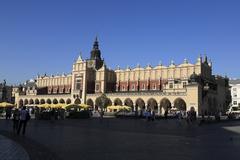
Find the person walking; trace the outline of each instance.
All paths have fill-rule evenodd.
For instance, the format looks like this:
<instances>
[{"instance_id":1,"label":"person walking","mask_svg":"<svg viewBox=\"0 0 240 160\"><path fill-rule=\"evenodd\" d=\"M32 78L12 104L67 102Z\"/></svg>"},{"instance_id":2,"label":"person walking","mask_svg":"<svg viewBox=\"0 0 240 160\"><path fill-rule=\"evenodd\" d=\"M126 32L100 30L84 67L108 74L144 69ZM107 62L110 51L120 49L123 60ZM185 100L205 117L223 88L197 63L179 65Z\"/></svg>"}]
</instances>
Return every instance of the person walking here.
<instances>
[{"instance_id":1,"label":"person walking","mask_svg":"<svg viewBox=\"0 0 240 160\"><path fill-rule=\"evenodd\" d=\"M181 110L180 110L178 111L177 112L178 124L181 125L182 124L183 114Z\"/></svg>"},{"instance_id":2,"label":"person walking","mask_svg":"<svg viewBox=\"0 0 240 160\"><path fill-rule=\"evenodd\" d=\"M19 135L19 134L21 130L22 129L22 134L25 135L26 126L28 121L29 119L30 121L30 115L28 111L26 110L26 106L23 106L23 107L20 112L20 122L18 128L17 134ZM22 128L23 127L23 130Z\"/></svg>"},{"instance_id":3,"label":"person walking","mask_svg":"<svg viewBox=\"0 0 240 160\"><path fill-rule=\"evenodd\" d=\"M7 109L6 107L6 120L11 119L12 109L8 107Z\"/></svg>"},{"instance_id":4,"label":"person walking","mask_svg":"<svg viewBox=\"0 0 240 160\"><path fill-rule=\"evenodd\" d=\"M147 120L150 121L151 119L151 109L148 109L147 114Z\"/></svg>"},{"instance_id":5,"label":"person walking","mask_svg":"<svg viewBox=\"0 0 240 160\"><path fill-rule=\"evenodd\" d=\"M153 109L151 112L151 118L153 122L155 119L155 111Z\"/></svg>"},{"instance_id":6,"label":"person walking","mask_svg":"<svg viewBox=\"0 0 240 160\"><path fill-rule=\"evenodd\" d=\"M164 113L164 116L166 120L168 117L168 109L166 109Z\"/></svg>"},{"instance_id":7,"label":"person walking","mask_svg":"<svg viewBox=\"0 0 240 160\"><path fill-rule=\"evenodd\" d=\"M13 113L13 129L14 133L17 132L19 124L20 117L20 113L18 109L19 108L16 108Z\"/></svg>"}]
</instances>

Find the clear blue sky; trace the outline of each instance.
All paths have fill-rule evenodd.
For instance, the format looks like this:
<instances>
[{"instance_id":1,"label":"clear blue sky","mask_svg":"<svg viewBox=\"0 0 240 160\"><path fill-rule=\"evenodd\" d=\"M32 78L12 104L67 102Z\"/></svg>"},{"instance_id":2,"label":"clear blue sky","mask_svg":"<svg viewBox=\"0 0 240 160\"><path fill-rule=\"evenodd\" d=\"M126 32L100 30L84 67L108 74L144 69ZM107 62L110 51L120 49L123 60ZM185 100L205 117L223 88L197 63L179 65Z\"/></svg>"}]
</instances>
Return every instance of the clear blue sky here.
<instances>
[{"instance_id":1,"label":"clear blue sky","mask_svg":"<svg viewBox=\"0 0 240 160\"><path fill-rule=\"evenodd\" d=\"M129 64L132 68L138 64L145 66L149 63L153 65L157 65L161 59L164 65L169 65L172 58L176 64L182 63L184 58L187 58L194 63L199 54L207 54L213 61L215 74L226 74L230 77L240 77L239 67L240 69L240 1L226 0L84 0L38 0L0 0L0 81L6 79L8 83L12 84L22 82L28 79L36 77L37 74L46 74L68 73L71 71L73 63L81 50L84 58L89 58L90 52L95 36L98 35L102 54L108 66L115 69L118 64L124 69Z\"/></svg>"}]
</instances>

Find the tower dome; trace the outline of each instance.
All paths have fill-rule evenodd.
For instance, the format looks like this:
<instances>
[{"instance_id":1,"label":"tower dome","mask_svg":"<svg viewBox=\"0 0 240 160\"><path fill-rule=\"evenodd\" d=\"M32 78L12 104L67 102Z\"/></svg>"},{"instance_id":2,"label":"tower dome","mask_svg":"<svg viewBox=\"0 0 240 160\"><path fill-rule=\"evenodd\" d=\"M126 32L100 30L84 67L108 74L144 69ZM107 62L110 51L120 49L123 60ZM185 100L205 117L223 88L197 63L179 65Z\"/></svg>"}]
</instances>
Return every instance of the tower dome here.
<instances>
[{"instance_id":1,"label":"tower dome","mask_svg":"<svg viewBox=\"0 0 240 160\"><path fill-rule=\"evenodd\" d=\"M199 77L194 71L193 73L190 77L190 82L198 82L199 78Z\"/></svg>"}]
</instances>

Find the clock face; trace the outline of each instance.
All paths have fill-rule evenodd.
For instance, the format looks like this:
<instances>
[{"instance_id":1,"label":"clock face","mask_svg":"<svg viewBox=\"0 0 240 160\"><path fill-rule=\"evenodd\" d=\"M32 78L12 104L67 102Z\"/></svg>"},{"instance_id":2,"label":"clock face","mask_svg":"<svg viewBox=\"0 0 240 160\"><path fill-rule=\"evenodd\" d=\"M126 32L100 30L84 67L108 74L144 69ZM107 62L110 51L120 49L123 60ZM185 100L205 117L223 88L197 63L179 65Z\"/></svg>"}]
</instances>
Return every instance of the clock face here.
<instances>
[{"instance_id":1,"label":"clock face","mask_svg":"<svg viewBox=\"0 0 240 160\"><path fill-rule=\"evenodd\" d=\"M94 67L94 62L93 61L89 61L88 66L89 67Z\"/></svg>"}]
</instances>

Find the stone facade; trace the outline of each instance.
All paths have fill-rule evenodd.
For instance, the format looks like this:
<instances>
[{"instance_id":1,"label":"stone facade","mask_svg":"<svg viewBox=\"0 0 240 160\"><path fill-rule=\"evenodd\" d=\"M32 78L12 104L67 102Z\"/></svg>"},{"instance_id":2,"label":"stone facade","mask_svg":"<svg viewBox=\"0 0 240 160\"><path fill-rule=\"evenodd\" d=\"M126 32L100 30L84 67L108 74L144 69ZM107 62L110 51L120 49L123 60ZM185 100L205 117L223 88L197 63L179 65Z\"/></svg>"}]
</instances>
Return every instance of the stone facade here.
<instances>
[{"instance_id":1,"label":"stone facade","mask_svg":"<svg viewBox=\"0 0 240 160\"><path fill-rule=\"evenodd\" d=\"M230 80L231 91L232 101L231 105L235 107L239 107L240 105L240 79L234 79L236 80L232 79L234 80Z\"/></svg>"},{"instance_id":2,"label":"stone facade","mask_svg":"<svg viewBox=\"0 0 240 160\"><path fill-rule=\"evenodd\" d=\"M139 65L134 68L130 68L122 69L118 66L116 70L109 69L105 64L102 58L97 39L96 39L91 52L90 59L82 59L81 54L73 65L73 68L71 74L58 76L38 76L33 86L21 88L16 97L16 101L19 106L28 104L35 105L45 103L81 103L88 104L95 108L95 102L97 97L104 93L111 101L113 105L126 105L131 106L133 110L140 110L150 107L160 114L168 108L175 108L183 110L189 110L192 106L199 114L204 113L210 113L212 114L218 111L224 111L228 105L229 90L228 79L220 76L216 76L212 74L212 64L205 55L204 59L200 56L194 64L189 63L185 58L184 63L177 65L172 61L169 66L160 65L153 67L149 65L144 68Z\"/></svg>"},{"instance_id":3,"label":"stone facade","mask_svg":"<svg viewBox=\"0 0 240 160\"><path fill-rule=\"evenodd\" d=\"M3 83L0 83L0 102L5 102L14 103L14 98L12 96L12 86L9 86L7 85L5 79Z\"/></svg>"}]
</instances>

